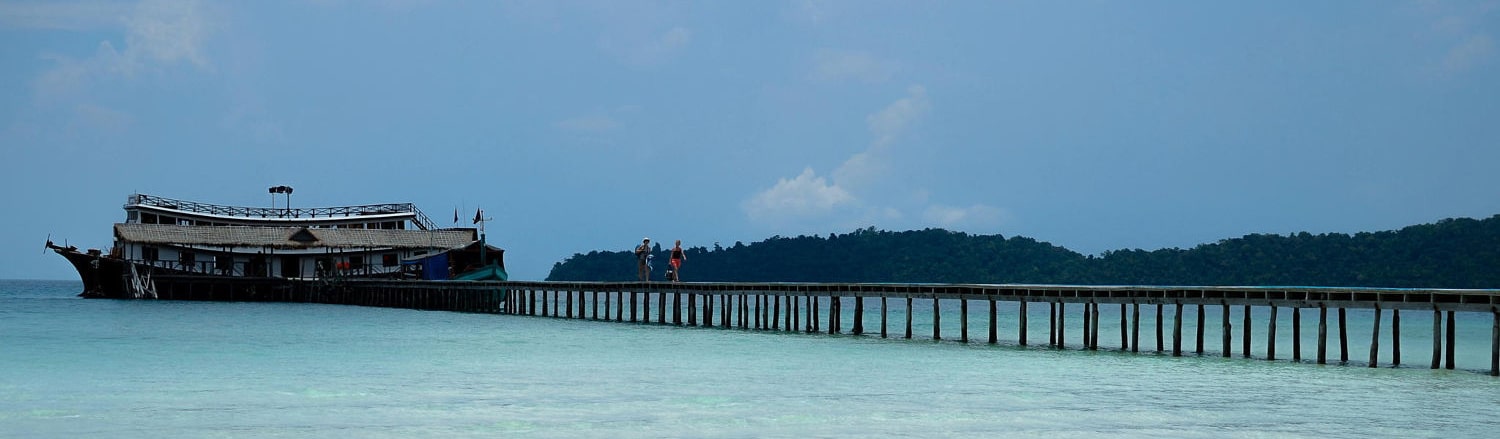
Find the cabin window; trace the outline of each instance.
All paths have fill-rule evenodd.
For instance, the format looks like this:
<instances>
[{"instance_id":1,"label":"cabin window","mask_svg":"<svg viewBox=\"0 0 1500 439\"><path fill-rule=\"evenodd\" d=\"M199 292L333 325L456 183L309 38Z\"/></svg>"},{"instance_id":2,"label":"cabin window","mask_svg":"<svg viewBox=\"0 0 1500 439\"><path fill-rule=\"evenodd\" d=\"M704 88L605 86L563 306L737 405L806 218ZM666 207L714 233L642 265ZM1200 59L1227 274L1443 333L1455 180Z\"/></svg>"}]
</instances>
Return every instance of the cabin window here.
<instances>
[{"instance_id":1,"label":"cabin window","mask_svg":"<svg viewBox=\"0 0 1500 439\"><path fill-rule=\"evenodd\" d=\"M398 265L398 259L396 254L392 253L382 254L382 267L393 267Z\"/></svg>"},{"instance_id":2,"label":"cabin window","mask_svg":"<svg viewBox=\"0 0 1500 439\"><path fill-rule=\"evenodd\" d=\"M148 213L142 213L140 223L147 224L156 224L158 221L158 216L154 214Z\"/></svg>"},{"instance_id":3,"label":"cabin window","mask_svg":"<svg viewBox=\"0 0 1500 439\"><path fill-rule=\"evenodd\" d=\"M127 222L135 223L139 222L140 212L132 210L128 212L127 218Z\"/></svg>"},{"instance_id":4,"label":"cabin window","mask_svg":"<svg viewBox=\"0 0 1500 439\"><path fill-rule=\"evenodd\" d=\"M179 254L179 261L182 267L190 269L196 264L196 257L195 253L188 251L181 251Z\"/></svg>"},{"instance_id":5,"label":"cabin window","mask_svg":"<svg viewBox=\"0 0 1500 439\"><path fill-rule=\"evenodd\" d=\"M143 260L150 262L156 262L159 258L159 250L155 247L147 246L141 248L141 256Z\"/></svg>"},{"instance_id":6,"label":"cabin window","mask_svg":"<svg viewBox=\"0 0 1500 439\"><path fill-rule=\"evenodd\" d=\"M349 259L350 269L360 269L364 267L365 260L363 256L350 256Z\"/></svg>"}]
</instances>

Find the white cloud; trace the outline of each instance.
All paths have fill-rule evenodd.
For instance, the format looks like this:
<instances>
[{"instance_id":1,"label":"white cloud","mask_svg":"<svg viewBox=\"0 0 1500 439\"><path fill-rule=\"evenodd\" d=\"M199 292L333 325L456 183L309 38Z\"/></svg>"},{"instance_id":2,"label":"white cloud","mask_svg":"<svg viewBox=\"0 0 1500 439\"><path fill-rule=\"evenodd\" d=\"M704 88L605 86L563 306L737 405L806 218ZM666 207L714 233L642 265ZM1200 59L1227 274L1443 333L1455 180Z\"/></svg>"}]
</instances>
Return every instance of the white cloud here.
<instances>
[{"instance_id":1,"label":"white cloud","mask_svg":"<svg viewBox=\"0 0 1500 439\"><path fill-rule=\"evenodd\" d=\"M90 8L97 3L65 3L28 9L12 5L6 7L28 11L24 18L3 20L6 26L22 26L78 30L124 30L124 44L119 48L107 40L99 42L92 56L77 58L59 54L45 54L41 57L54 62L54 67L40 74L33 82L33 90L40 101L64 100L86 92L95 82L114 77L132 77L139 72L184 61L204 70L211 68L201 49L209 29L205 13L197 1L145 0L127 11L116 7L103 7L97 11Z\"/></svg>"},{"instance_id":2,"label":"white cloud","mask_svg":"<svg viewBox=\"0 0 1500 439\"><path fill-rule=\"evenodd\" d=\"M856 202L856 198L843 188L828 182L825 178L817 176L810 167L804 169L800 175L790 179L782 178L772 187L750 198L742 206L752 220L776 223L826 215L841 207L848 206Z\"/></svg>"},{"instance_id":3,"label":"white cloud","mask_svg":"<svg viewBox=\"0 0 1500 439\"><path fill-rule=\"evenodd\" d=\"M1446 70L1453 72L1463 71L1473 66L1481 63L1492 56L1495 52L1493 40L1488 35L1482 34L1475 34L1470 36L1456 46L1450 49L1444 58L1443 65Z\"/></svg>"},{"instance_id":4,"label":"white cloud","mask_svg":"<svg viewBox=\"0 0 1500 439\"><path fill-rule=\"evenodd\" d=\"M866 119L874 140L866 150L853 155L832 172L833 180L841 185L852 188L864 188L873 183L888 178L890 167L890 154L888 150L897 139L907 131L908 127L931 108L924 87L917 85L908 88L908 95L894 102Z\"/></svg>"},{"instance_id":5,"label":"white cloud","mask_svg":"<svg viewBox=\"0 0 1500 439\"><path fill-rule=\"evenodd\" d=\"M950 229L981 230L995 228L1002 224L1005 216L1004 210L987 205L977 204L966 207L958 207L934 204L927 207L922 216L923 220L926 224Z\"/></svg>"},{"instance_id":6,"label":"white cloud","mask_svg":"<svg viewBox=\"0 0 1500 439\"><path fill-rule=\"evenodd\" d=\"M894 66L891 62L879 59L869 53L863 52L839 51L825 50L818 53L814 62L814 67L810 76L815 80L829 81L855 80L870 83L879 83L890 79L894 70Z\"/></svg>"}]
</instances>

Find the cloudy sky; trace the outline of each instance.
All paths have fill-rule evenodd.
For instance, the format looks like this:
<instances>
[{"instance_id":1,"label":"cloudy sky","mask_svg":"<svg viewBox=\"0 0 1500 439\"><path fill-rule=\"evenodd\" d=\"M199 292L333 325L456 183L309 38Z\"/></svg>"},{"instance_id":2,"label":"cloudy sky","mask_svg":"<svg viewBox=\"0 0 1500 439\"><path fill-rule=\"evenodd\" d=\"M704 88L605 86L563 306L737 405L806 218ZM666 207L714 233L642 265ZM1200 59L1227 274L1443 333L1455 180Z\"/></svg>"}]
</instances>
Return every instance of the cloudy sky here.
<instances>
[{"instance_id":1,"label":"cloudy sky","mask_svg":"<svg viewBox=\"0 0 1500 439\"><path fill-rule=\"evenodd\" d=\"M844 233L867 226L893 230L939 227L981 234L1024 235L1089 253L1124 248L1186 247L1245 234L1384 230L1451 217L1489 217L1500 209L1500 1L1041 2L623 2L263 1L0 1L0 181L8 188L0 237L0 278L74 279L63 259L40 252L47 235L83 247L107 247L127 195L137 192L205 202L269 207L268 186L293 185L293 206L414 202L444 225L483 207L516 279L542 279L553 264L578 251L628 249L644 236L696 246L805 234Z\"/></svg>"}]
</instances>

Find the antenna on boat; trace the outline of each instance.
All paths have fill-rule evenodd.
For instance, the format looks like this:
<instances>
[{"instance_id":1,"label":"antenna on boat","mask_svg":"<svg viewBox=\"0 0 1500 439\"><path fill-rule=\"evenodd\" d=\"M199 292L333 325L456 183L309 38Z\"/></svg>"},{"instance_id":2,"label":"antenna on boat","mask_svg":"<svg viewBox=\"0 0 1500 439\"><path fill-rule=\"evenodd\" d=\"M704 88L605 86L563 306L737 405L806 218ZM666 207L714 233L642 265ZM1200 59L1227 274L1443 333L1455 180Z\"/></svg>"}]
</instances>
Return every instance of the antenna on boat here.
<instances>
[{"instance_id":1,"label":"antenna on boat","mask_svg":"<svg viewBox=\"0 0 1500 439\"><path fill-rule=\"evenodd\" d=\"M290 202L290 196L293 192L293 188L289 186L280 185L271 187L268 190L272 199L271 207L274 211L275 207L274 200L276 194L285 194L286 198L286 215L291 215Z\"/></svg>"},{"instance_id":2,"label":"antenna on boat","mask_svg":"<svg viewBox=\"0 0 1500 439\"><path fill-rule=\"evenodd\" d=\"M46 251L51 248L54 244L50 238L50 233L49 233L45 242L42 254L46 254Z\"/></svg>"}]
</instances>

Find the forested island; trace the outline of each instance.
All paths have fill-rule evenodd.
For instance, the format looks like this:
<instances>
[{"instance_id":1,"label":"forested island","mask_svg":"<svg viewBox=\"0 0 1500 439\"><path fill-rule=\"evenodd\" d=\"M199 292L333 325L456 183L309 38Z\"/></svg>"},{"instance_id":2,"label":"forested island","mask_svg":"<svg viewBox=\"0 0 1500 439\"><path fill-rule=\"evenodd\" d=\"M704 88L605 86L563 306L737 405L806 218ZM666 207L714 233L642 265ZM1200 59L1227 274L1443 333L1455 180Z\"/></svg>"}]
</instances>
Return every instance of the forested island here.
<instances>
[{"instance_id":1,"label":"forested island","mask_svg":"<svg viewBox=\"0 0 1500 439\"><path fill-rule=\"evenodd\" d=\"M683 281L962 283L1019 283L1096 285L1313 286L1444 288L1500 288L1500 214L1486 219L1457 218L1381 232L1276 235L1255 234L1199 245L1191 249L1115 250L1092 256L1026 237L970 234L939 229L895 232L869 228L825 236L774 237L750 244L688 248ZM578 253L553 266L547 281L635 281L635 260L631 250ZM653 280L662 280L668 254L656 244Z\"/></svg>"}]
</instances>

